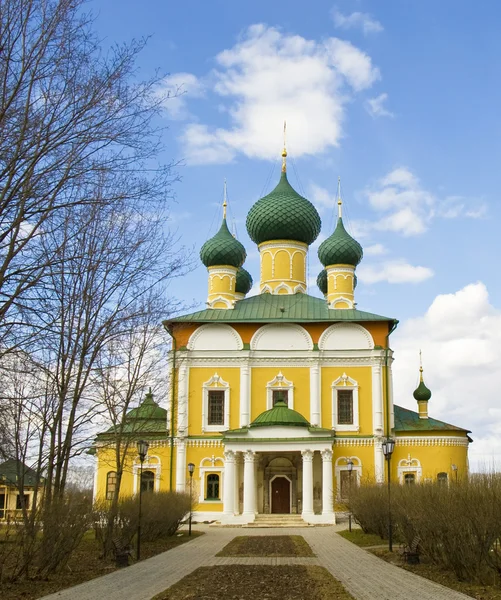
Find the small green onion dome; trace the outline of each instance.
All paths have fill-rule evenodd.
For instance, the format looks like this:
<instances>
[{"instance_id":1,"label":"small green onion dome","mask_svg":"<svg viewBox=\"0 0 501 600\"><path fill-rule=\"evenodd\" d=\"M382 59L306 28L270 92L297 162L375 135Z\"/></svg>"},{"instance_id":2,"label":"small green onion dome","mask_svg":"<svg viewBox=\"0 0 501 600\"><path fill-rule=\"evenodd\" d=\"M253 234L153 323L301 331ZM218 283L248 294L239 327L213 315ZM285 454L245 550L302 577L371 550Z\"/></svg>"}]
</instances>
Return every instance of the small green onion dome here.
<instances>
[{"instance_id":1,"label":"small green onion dome","mask_svg":"<svg viewBox=\"0 0 501 600\"><path fill-rule=\"evenodd\" d=\"M363 256L363 250L361 246L355 239L350 236L344 227L343 222L341 217L339 217L337 223L334 233L321 244L318 250L318 256L321 263L325 266L340 264L344 264L351 265L355 267L359 264Z\"/></svg>"},{"instance_id":2,"label":"small green onion dome","mask_svg":"<svg viewBox=\"0 0 501 600\"><path fill-rule=\"evenodd\" d=\"M253 281L251 276L249 272L242 267L240 267L237 272L236 279L236 285L235 289L236 293L240 293L245 295L249 292L252 287Z\"/></svg>"},{"instance_id":3,"label":"small green onion dome","mask_svg":"<svg viewBox=\"0 0 501 600\"><path fill-rule=\"evenodd\" d=\"M247 231L251 239L257 244L267 241L279 239L296 241L310 244L318 237L321 227L321 222L319 214L311 202L297 193L292 187L288 181L286 173L282 172L278 185L266 196L257 201L249 211L246 222Z\"/></svg>"},{"instance_id":4,"label":"small green onion dome","mask_svg":"<svg viewBox=\"0 0 501 600\"><path fill-rule=\"evenodd\" d=\"M423 380L422 371L421 372L420 379L420 383L416 389L413 393L414 398L418 401L429 401L432 395L431 391L428 389Z\"/></svg>"},{"instance_id":5,"label":"small green onion dome","mask_svg":"<svg viewBox=\"0 0 501 600\"><path fill-rule=\"evenodd\" d=\"M326 295L328 290L327 272L324 268L319 274L317 277L317 285L322 293L322 294Z\"/></svg>"},{"instance_id":6,"label":"small green onion dome","mask_svg":"<svg viewBox=\"0 0 501 600\"><path fill-rule=\"evenodd\" d=\"M200 251L200 257L202 262L206 267L217 266L221 265L226 266L241 267L245 260L246 256L246 252L244 246L233 236L229 230L225 218L223 221L220 230L211 238L205 242Z\"/></svg>"},{"instance_id":7,"label":"small green onion dome","mask_svg":"<svg viewBox=\"0 0 501 600\"><path fill-rule=\"evenodd\" d=\"M292 409L288 408L286 403L280 400L276 402L273 408L262 413L251 423L250 427L281 426L290 426L309 427L310 423L298 412Z\"/></svg>"}]
</instances>

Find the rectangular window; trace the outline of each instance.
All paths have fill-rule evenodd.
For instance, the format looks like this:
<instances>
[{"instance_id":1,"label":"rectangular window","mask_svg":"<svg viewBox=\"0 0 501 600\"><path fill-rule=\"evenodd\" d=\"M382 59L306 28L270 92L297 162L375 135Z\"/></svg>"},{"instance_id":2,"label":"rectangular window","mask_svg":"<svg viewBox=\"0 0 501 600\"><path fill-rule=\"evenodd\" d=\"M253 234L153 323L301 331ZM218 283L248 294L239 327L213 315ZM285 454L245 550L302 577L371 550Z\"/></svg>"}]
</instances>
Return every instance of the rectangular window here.
<instances>
[{"instance_id":1,"label":"rectangular window","mask_svg":"<svg viewBox=\"0 0 501 600\"><path fill-rule=\"evenodd\" d=\"M272 392L272 400L273 406L277 403L275 402L281 401L288 405L288 390L286 389L273 389Z\"/></svg>"},{"instance_id":2,"label":"rectangular window","mask_svg":"<svg viewBox=\"0 0 501 600\"><path fill-rule=\"evenodd\" d=\"M348 425L353 424L353 390L337 390L338 416L338 424L343 425Z\"/></svg>"},{"instance_id":3,"label":"rectangular window","mask_svg":"<svg viewBox=\"0 0 501 600\"><path fill-rule=\"evenodd\" d=\"M16 509L20 511L23 507L22 506L21 496L19 493L16 498ZM25 494L23 496L24 500L24 504L27 511L29 508L29 495Z\"/></svg>"},{"instance_id":4,"label":"rectangular window","mask_svg":"<svg viewBox=\"0 0 501 600\"><path fill-rule=\"evenodd\" d=\"M106 493L106 498L107 500L111 500L113 499L116 488L117 482L117 476L116 472L108 472L107 474Z\"/></svg>"},{"instance_id":5,"label":"rectangular window","mask_svg":"<svg viewBox=\"0 0 501 600\"><path fill-rule=\"evenodd\" d=\"M225 395L224 391L220 391L210 390L208 393L208 425L224 425L224 403Z\"/></svg>"}]
</instances>

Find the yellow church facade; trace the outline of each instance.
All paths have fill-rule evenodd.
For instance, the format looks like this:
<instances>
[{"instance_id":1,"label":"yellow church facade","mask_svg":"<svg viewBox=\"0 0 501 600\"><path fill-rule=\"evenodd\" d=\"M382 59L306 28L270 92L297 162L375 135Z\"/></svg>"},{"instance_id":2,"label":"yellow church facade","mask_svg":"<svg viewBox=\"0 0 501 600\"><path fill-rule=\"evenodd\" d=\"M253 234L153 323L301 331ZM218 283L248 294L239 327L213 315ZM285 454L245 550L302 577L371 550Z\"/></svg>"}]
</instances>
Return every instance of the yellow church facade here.
<instances>
[{"instance_id":1,"label":"yellow church facade","mask_svg":"<svg viewBox=\"0 0 501 600\"><path fill-rule=\"evenodd\" d=\"M208 271L207 309L163 323L172 338L171 366L173 377L167 409L160 408L149 394L130 420L140 424L137 433L151 444L143 468L149 483L139 481L139 460L132 447L120 490L123 495L134 494L140 489L188 491L188 464L193 463L194 518L230 524L252 523L263 514L292 514L309 523L334 524L336 503L346 498L348 482L385 482L387 477L383 441L391 437L396 445L390 464L392 480L408 485L436 481L446 483L467 475L469 431L429 417L427 408L431 395L422 378L415 392L416 412L394 404L390 337L399 322L394 319L359 310L355 302L356 268L364 252L344 228L339 198L336 231L319 246L319 257L324 267L317 280L324 299L307 295L306 272L308 249L320 232L320 218L314 206L294 190L287 179L285 150L281 178L275 189L250 208L246 227L260 254L259 294L246 298L253 281L242 266L247 252L228 230L224 213L220 231L203 245L200 256ZM106 434L100 434L94 445L97 455L95 498L106 498L113 487L113 454Z\"/></svg>"}]
</instances>

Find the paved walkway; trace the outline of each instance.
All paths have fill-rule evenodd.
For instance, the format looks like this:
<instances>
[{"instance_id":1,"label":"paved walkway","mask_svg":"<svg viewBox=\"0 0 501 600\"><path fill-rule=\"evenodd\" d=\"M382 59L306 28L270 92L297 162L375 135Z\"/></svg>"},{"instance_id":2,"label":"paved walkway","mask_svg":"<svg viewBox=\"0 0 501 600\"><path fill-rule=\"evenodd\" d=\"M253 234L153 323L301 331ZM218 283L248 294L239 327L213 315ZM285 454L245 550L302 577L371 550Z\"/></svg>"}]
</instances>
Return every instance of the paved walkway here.
<instances>
[{"instance_id":1,"label":"paved walkway","mask_svg":"<svg viewBox=\"0 0 501 600\"><path fill-rule=\"evenodd\" d=\"M469 597L427 580L405 570L387 563L368 552L359 548L336 534L336 529L345 528L345 525L333 527L297 528L284 529L220 528L196 527L205 530L206 534L173 550L66 590L44 597L44 600L148 600L169 587L200 566L234 564L313 564L323 566L348 589L357 600L461 600ZM311 547L317 558L256 558L214 557L231 539L240 535L302 535Z\"/></svg>"}]
</instances>

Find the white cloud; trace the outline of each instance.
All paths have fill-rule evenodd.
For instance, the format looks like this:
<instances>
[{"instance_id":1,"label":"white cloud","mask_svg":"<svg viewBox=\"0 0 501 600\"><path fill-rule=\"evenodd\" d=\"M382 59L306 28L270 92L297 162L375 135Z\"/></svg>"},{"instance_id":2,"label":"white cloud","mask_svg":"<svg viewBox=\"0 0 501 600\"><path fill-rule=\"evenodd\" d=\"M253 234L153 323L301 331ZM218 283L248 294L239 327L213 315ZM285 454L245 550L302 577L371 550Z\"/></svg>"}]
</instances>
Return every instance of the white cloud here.
<instances>
[{"instance_id":1,"label":"white cloud","mask_svg":"<svg viewBox=\"0 0 501 600\"><path fill-rule=\"evenodd\" d=\"M383 93L378 96L373 98L368 99L366 103L366 108L370 115L374 117L384 117L382 116L390 117L394 117L394 113L386 109L384 105L388 98L388 93Z\"/></svg>"},{"instance_id":2,"label":"white cloud","mask_svg":"<svg viewBox=\"0 0 501 600\"><path fill-rule=\"evenodd\" d=\"M326 209L332 211L336 205L336 194L333 194L326 189L312 182L309 187L309 193L308 197L315 206L321 212Z\"/></svg>"},{"instance_id":3,"label":"white cloud","mask_svg":"<svg viewBox=\"0 0 501 600\"><path fill-rule=\"evenodd\" d=\"M388 251L382 244L378 243L379 244L375 244L365 247L363 251L364 252L364 256L374 256L383 255L387 253Z\"/></svg>"},{"instance_id":4,"label":"white cloud","mask_svg":"<svg viewBox=\"0 0 501 600\"><path fill-rule=\"evenodd\" d=\"M364 35L382 32L384 28L380 22L372 18L370 14L359 12L354 12L348 15L344 15L335 9L332 13L332 16L335 26L346 30L356 28L362 29Z\"/></svg>"},{"instance_id":5,"label":"white cloud","mask_svg":"<svg viewBox=\"0 0 501 600\"><path fill-rule=\"evenodd\" d=\"M394 376L395 403L416 410L416 404L411 395L418 383L419 351L422 348L425 380L433 395L429 403L429 415L471 430L475 442L470 448L470 458L474 468L491 465L494 459L500 466L501 456L501 412L499 408L499 390L501 386L501 371L498 367L501 357L501 312L490 304L487 289L483 283L474 283L467 286L455 293L437 296L424 316L410 319L400 324L393 337L392 344L395 351Z\"/></svg>"},{"instance_id":6,"label":"white cloud","mask_svg":"<svg viewBox=\"0 0 501 600\"><path fill-rule=\"evenodd\" d=\"M189 73L178 73L167 76L163 79L157 91L164 99L163 105L168 114L171 119L186 119L189 115L186 105L187 99L191 97L201 97L204 93L204 86L200 80L194 75Z\"/></svg>"},{"instance_id":7,"label":"white cloud","mask_svg":"<svg viewBox=\"0 0 501 600\"><path fill-rule=\"evenodd\" d=\"M382 282L387 282L392 284L399 283L419 283L433 276L433 271L427 267L419 266L414 266L408 263L403 259L397 259L375 264L363 264L358 267L357 271L357 275L362 283L371 284Z\"/></svg>"},{"instance_id":8,"label":"white cloud","mask_svg":"<svg viewBox=\"0 0 501 600\"><path fill-rule=\"evenodd\" d=\"M286 34L275 28L259 24L248 28L235 46L220 53L216 58L217 68L207 79L215 81L211 91L217 95L221 113L229 118L229 126L217 128L202 124L189 124L182 137L185 154L190 163L228 162L240 152L251 158L274 159L278 157L284 119L288 121L287 143L294 156L315 155L339 144L341 138L345 107L350 95L370 87L381 75L368 55L348 42L335 38L320 41L308 40L298 35Z\"/></svg>"}]
</instances>

